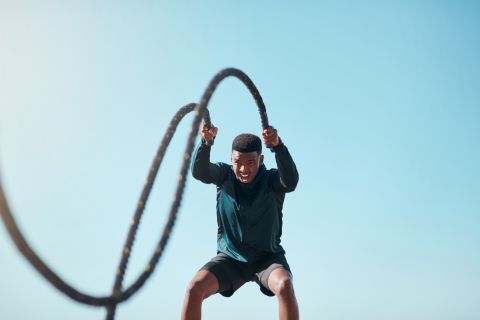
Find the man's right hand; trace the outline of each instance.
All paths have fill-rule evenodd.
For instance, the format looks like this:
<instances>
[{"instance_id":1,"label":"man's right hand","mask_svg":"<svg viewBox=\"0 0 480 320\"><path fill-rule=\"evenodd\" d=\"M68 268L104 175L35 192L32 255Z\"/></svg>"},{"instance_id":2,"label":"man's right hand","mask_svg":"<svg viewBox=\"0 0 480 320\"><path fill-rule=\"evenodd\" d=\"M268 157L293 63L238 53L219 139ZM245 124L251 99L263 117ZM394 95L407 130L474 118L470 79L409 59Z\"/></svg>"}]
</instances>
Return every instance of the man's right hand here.
<instances>
[{"instance_id":1,"label":"man's right hand","mask_svg":"<svg viewBox=\"0 0 480 320\"><path fill-rule=\"evenodd\" d=\"M218 132L218 128L214 126L210 127L209 127L204 123L203 123L201 128L200 133L201 138L211 145Z\"/></svg>"}]
</instances>

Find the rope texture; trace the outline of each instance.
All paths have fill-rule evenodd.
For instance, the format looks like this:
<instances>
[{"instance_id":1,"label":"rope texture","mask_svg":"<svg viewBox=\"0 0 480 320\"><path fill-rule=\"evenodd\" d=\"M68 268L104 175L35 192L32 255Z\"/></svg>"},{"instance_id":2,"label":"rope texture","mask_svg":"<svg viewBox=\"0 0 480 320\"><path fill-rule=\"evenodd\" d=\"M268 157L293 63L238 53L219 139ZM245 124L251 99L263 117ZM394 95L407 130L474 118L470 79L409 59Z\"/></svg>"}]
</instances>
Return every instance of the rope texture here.
<instances>
[{"instance_id":1,"label":"rope texture","mask_svg":"<svg viewBox=\"0 0 480 320\"><path fill-rule=\"evenodd\" d=\"M269 126L265 105L258 90L250 78L241 70L233 68L226 68L217 73L209 83L198 104L192 103L186 105L179 109L171 121L161 142L151 166L133 217L117 270L111 296L94 296L81 292L70 285L53 271L36 253L28 243L16 223L10 208L0 180L0 214L10 236L18 249L33 267L49 282L61 292L77 302L94 306L105 306L107 310L107 319L114 319L116 307L120 303L124 302L137 292L145 283L154 271L163 253L173 229L184 191L190 160L198 133L198 129L203 118L207 126L211 127L212 123L207 107L214 92L221 81L230 76L235 77L242 81L252 95L257 105L261 120L262 128L266 130ZM167 149L178 125L185 115L195 110L195 115L191 127L184 153L183 162L179 175L177 187L172 202L167 221L159 241L147 265L135 281L124 290L122 290L123 282L131 251L142 215L159 169Z\"/></svg>"}]
</instances>

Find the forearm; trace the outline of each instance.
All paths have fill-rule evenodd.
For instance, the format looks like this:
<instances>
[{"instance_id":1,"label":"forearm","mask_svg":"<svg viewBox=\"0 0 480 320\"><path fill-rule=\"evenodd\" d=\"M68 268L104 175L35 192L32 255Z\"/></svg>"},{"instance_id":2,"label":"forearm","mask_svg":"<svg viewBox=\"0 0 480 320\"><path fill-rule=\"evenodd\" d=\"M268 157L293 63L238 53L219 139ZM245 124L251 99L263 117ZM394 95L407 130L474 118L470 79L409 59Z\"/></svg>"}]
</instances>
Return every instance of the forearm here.
<instances>
[{"instance_id":1,"label":"forearm","mask_svg":"<svg viewBox=\"0 0 480 320\"><path fill-rule=\"evenodd\" d=\"M192 174L194 178L201 181L205 183L215 183L219 178L221 174L219 167L215 165L210 162L210 158L211 146L206 144L202 142L198 147L195 152L194 157L192 168Z\"/></svg>"},{"instance_id":2,"label":"forearm","mask_svg":"<svg viewBox=\"0 0 480 320\"><path fill-rule=\"evenodd\" d=\"M281 185L288 191L293 191L296 187L299 179L299 175L295 164L286 146L282 142L279 145L273 148L277 165Z\"/></svg>"}]
</instances>

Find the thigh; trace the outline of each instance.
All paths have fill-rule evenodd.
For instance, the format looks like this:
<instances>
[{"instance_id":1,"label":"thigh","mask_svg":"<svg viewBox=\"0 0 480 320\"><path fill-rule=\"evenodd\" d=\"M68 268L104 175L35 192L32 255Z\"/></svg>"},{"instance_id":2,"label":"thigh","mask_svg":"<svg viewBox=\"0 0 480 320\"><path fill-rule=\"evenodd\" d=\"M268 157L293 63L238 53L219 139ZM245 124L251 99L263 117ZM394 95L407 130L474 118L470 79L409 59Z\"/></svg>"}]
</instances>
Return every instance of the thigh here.
<instances>
[{"instance_id":1,"label":"thigh","mask_svg":"<svg viewBox=\"0 0 480 320\"><path fill-rule=\"evenodd\" d=\"M207 271L214 275L218 282L218 287L217 292L226 297L230 297L234 292L247 282L243 274L242 265L241 263L233 259L222 253L219 253L216 257L212 258L209 262L202 267L200 271Z\"/></svg>"}]
</instances>

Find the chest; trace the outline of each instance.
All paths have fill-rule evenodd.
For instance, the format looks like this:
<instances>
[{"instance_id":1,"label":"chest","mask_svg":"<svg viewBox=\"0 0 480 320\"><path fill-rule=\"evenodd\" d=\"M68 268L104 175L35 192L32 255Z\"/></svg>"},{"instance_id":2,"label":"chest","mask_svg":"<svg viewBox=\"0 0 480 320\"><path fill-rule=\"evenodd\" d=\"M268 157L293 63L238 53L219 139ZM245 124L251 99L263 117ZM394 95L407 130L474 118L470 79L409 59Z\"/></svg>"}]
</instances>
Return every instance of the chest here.
<instances>
[{"instance_id":1,"label":"chest","mask_svg":"<svg viewBox=\"0 0 480 320\"><path fill-rule=\"evenodd\" d=\"M219 191L217 202L219 214L228 220L233 219L240 219L254 223L267 217L275 214L277 210L276 199L277 198L275 192L269 187L266 179L265 179L252 186L242 186L236 181L227 181L219 188L218 193Z\"/></svg>"}]
</instances>

